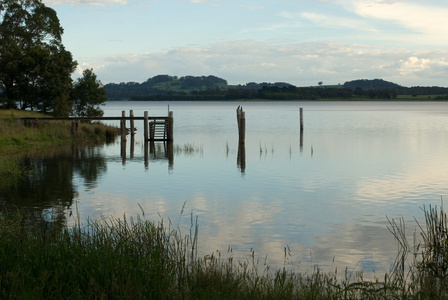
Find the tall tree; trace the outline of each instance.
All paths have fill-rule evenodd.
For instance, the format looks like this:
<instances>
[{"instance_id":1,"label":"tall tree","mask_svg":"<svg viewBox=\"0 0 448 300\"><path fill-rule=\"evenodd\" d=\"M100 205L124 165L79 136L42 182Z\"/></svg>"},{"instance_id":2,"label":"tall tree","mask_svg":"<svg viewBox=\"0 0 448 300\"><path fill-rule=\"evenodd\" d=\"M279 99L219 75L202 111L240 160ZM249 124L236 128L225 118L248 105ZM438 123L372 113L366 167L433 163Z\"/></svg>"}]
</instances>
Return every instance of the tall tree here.
<instances>
[{"instance_id":1,"label":"tall tree","mask_svg":"<svg viewBox=\"0 0 448 300\"><path fill-rule=\"evenodd\" d=\"M106 92L106 88L97 78L92 69L87 69L83 71L83 77L78 79L75 83L73 89L72 98L74 101L74 109L73 114L77 116L86 117L102 116L104 112L100 109L99 105L107 101Z\"/></svg>"},{"instance_id":2,"label":"tall tree","mask_svg":"<svg viewBox=\"0 0 448 300\"><path fill-rule=\"evenodd\" d=\"M61 27L55 11L45 5L39 0L1 0L0 5L0 100L5 107L15 107L19 106L23 109L29 108L41 110L45 112L52 111L58 115L68 115L70 106L68 95L72 86L71 74L75 70L77 63L73 59L71 53L65 49L62 43L63 28Z\"/></svg>"}]
</instances>

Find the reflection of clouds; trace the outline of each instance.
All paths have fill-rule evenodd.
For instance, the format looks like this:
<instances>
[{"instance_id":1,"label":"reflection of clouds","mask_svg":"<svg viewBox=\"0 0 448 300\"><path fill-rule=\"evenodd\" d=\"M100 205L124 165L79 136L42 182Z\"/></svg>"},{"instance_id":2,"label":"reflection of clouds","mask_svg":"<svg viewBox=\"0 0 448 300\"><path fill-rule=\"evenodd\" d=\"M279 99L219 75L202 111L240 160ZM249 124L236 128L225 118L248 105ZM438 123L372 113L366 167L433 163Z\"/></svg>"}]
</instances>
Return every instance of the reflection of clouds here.
<instances>
[{"instance_id":1,"label":"reflection of clouds","mask_svg":"<svg viewBox=\"0 0 448 300\"><path fill-rule=\"evenodd\" d=\"M446 191L447 187L448 169L443 167L437 166L443 166L443 162L436 156L433 161L426 160L414 167L407 170L407 173L401 174L384 175L380 178L368 178L360 179L357 185L356 192L360 198L367 199L372 202L377 202L379 203L392 200L397 201L409 201L409 196L417 197L421 197L427 194L433 194L433 190Z\"/></svg>"}]
</instances>

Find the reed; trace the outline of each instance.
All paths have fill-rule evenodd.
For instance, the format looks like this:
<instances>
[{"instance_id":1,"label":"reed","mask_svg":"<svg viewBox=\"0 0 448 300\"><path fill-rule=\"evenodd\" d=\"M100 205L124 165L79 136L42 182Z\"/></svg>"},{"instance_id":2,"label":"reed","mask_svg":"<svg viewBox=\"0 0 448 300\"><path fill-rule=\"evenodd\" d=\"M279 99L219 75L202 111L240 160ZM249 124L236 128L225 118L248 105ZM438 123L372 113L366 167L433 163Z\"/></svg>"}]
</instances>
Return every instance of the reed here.
<instances>
[{"instance_id":1,"label":"reed","mask_svg":"<svg viewBox=\"0 0 448 300\"><path fill-rule=\"evenodd\" d=\"M0 298L31 298L36 299L57 298L78 299L82 298L139 299L431 299L447 298L444 282L444 273L433 272L433 261L441 262L440 258L445 258L444 246L435 252L433 247L425 248L425 258L415 265L413 277L403 277L399 266L389 274L385 274L384 279L364 280L362 273L354 273L347 270L341 273L337 271L325 273L316 268L310 273L296 273L283 268L273 271L262 261L264 268L260 268L260 262L253 250L244 261L234 261L231 247L226 255L216 251L203 257L198 256L197 244L199 233L197 219L192 214L189 233L185 234L179 227L164 221L152 222L144 219L144 214L135 218L102 218L97 221L87 220L83 225L78 214L72 227L59 228L50 222L37 222L30 214L4 209L0 214L0 292ZM441 237L438 226L446 220L431 210L429 215L431 227L438 234L430 236ZM392 226L394 234L399 236L403 233L401 225L392 221ZM285 247L285 267L289 254L289 248ZM435 268L445 270L443 262Z\"/></svg>"},{"instance_id":2,"label":"reed","mask_svg":"<svg viewBox=\"0 0 448 300\"><path fill-rule=\"evenodd\" d=\"M448 231L447 216L442 204L439 209L435 206L423 206L422 210L425 217L425 224L423 225L416 220L420 233L420 238L414 235L413 242L409 243L404 220L397 222L393 220L389 220L389 229L397 241L399 246L399 251L392 269L392 279L405 288L407 292L415 296L419 299L448 299Z\"/></svg>"},{"instance_id":3,"label":"reed","mask_svg":"<svg viewBox=\"0 0 448 300\"><path fill-rule=\"evenodd\" d=\"M202 154L203 152L203 146L198 146L193 143L187 143L183 145L175 145L174 148L174 153L179 154L181 153L186 154L194 154L198 153Z\"/></svg>"}]
</instances>

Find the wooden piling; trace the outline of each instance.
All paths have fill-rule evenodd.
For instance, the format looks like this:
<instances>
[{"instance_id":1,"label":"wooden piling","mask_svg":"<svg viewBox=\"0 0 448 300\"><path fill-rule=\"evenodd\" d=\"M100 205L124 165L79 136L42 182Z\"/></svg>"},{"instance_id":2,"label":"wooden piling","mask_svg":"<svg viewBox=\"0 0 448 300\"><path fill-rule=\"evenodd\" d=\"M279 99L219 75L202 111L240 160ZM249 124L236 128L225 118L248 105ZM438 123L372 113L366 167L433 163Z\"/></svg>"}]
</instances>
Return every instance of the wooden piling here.
<instances>
[{"instance_id":1,"label":"wooden piling","mask_svg":"<svg viewBox=\"0 0 448 300\"><path fill-rule=\"evenodd\" d=\"M134 136L135 132L134 121L133 117L134 118L133 110L130 110L130 130L131 136Z\"/></svg>"},{"instance_id":2,"label":"wooden piling","mask_svg":"<svg viewBox=\"0 0 448 300\"><path fill-rule=\"evenodd\" d=\"M240 106L237 109L237 121L238 125L239 141L240 143L244 143L245 141L245 113Z\"/></svg>"},{"instance_id":3,"label":"wooden piling","mask_svg":"<svg viewBox=\"0 0 448 300\"><path fill-rule=\"evenodd\" d=\"M120 124L121 139L124 140L126 140L126 123L125 116L126 118L125 111L122 111L122 118Z\"/></svg>"},{"instance_id":4,"label":"wooden piling","mask_svg":"<svg viewBox=\"0 0 448 300\"><path fill-rule=\"evenodd\" d=\"M154 141L155 140L155 136L156 122L155 120L151 122L149 122L149 136L150 134L149 139L150 141Z\"/></svg>"},{"instance_id":5,"label":"wooden piling","mask_svg":"<svg viewBox=\"0 0 448 300\"><path fill-rule=\"evenodd\" d=\"M302 133L303 129L303 108L300 108L300 130Z\"/></svg>"},{"instance_id":6,"label":"wooden piling","mask_svg":"<svg viewBox=\"0 0 448 300\"><path fill-rule=\"evenodd\" d=\"M143 123L144 131L144 137L146 143L149 139L148 128L148 111L145 111L144 114L144 125Z\"/></svg>"},{"instance_id":7,"label":"wooden piling","mask_svg":"<svg viewBox=\"0 0 448 300\"><path fill-rule=\"evenodd\" d=\"M167 134L167 139L168 141L172 141L174 140L173 135L173 131L174 125L173 127L174 120L173 113L171 110L169 113L169 120Z\"/></svg>"}]
</instances>

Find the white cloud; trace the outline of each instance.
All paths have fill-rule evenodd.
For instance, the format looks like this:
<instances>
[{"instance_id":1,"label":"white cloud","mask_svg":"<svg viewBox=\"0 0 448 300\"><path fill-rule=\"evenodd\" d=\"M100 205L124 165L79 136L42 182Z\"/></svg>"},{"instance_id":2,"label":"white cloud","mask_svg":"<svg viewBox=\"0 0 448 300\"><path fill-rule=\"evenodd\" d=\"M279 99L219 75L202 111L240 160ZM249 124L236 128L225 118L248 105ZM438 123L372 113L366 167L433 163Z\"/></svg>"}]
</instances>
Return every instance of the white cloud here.
<instances>
[{"instance_id":1,"label":"white cloud","mask_svg":"<svg viewBox=\"0 0 448 300\"><path fill-rule=\"evenodd\" d=\"M79 63L86 63L86 67L93 68L95 72L103 83L136 81L141 82L153 76L160 74L167 74L180 76L189 75L213 75L226 79L229 83L242 84L253 81L258 82L270 82L283 81L299 86L315 85L319 81L336 84L351 80L363 78L371 79L378 78L393 81L403 86L422 85L432 85L447 86L444 78L448 78L448 50L410 52L404 49L394 49L382 48L364 45L321 42L284 45L275 45L247 40L213 44L206 47L181 47L170 51L128 56L114 56L100 62L94 59Z\"/></svg>"},{"instance_id":2,"label":"white cloud","mask_svg":"<svg viewBox=\"0 0 448 300\"><path fill-rule=\"evenodd\" d=\"M128 2L128 0L43 0L43 2L47 5L64 5L66 4L76 6L105 6L111 4L115 4L126 5Z\"/></svg>"},{"instance_id":3,"label":"white cloud","mask_svg":"<svg viewBox=\"0 0 448 300\"><path fill-rule=\"evenodd\" d=\"M448 33L448 21L446 17L448 14L448 8L446 5L440 6L432 5L427 2L414 3L410 1L404 1L356 0L351 0L347 7L351 6L358 15L365 17L393 21L410 30L416 34L424 36L424 39L429 40L435 43L444 41Z\"/></svg>"},{"instance_id":4,"label":"white cloud","mask_svg":"<svg viewBox=\"0 0 448 300\"><path fill-rule=\"evenodd\" d=\"M426 58L419 58L415 56L412 56L407 59L408 60L400 61L401 65L399 70L401 75L408 75L416 72L420 72L428 69L431 68L431 60Z\"/></svg>"}]
</instances>

